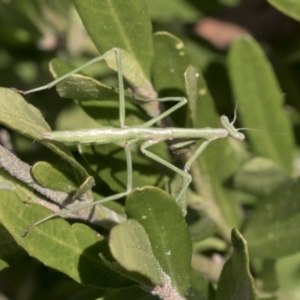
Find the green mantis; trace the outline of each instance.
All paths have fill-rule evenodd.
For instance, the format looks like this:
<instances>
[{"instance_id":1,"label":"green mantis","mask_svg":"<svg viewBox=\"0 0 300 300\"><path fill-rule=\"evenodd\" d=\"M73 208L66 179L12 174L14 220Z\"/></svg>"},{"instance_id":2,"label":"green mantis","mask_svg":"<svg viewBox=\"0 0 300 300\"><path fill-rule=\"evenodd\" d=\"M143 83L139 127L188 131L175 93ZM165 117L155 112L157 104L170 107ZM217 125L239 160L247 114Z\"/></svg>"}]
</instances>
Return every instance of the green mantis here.
<instances>
[{"instance_id":1,"label":"green mantis","mask_svg":"<svg viewBox=\"0 0 300 300\"><path fill-rule=\"evenodd\" d=\"M53 217L69 212L81 209L87 206L100 204L109 201L116 200L128 195L132 190L132 161L130 147L133 143L142 142L140 148L141 152L151 159L165 166L184 178L176 200L184 214L186 205L185 200L185 194L188 187L192 180L189 170L192 164L210 143L214 140L230 136L236 140L243 141L245 136L234 127L234 121L231 123L225 115L220 118L222 128L205 128L201 129L193 128L156 128L150 127L187 103L186 97L178 97L154 99L145 99L135 97L135 100L144 101L154 101L163 102L172 101L177 102L176 104L156 117L137 127L128 127L125 123L125 104L124 87L121 63L121 56L119 48L113 48L102 55L90 61L84 65L44 86L27 91L17 91L24 95L50 88L73 74L94 63L104 59L111 54L115 54L116 59L119 87L119 128L111 127L88 129L82 130L45 132L42 139L72 144L93 144L120 143L124 146L127 168L127 187L125 192L119 193L91 203L78 206L68 210L62 210L36 222L29 227L24 234L25 235L35 226ZM155 144L174 139L180 139L193 140L204 139L204 140L185 164L183 170L170 163L148 150L148 148ZM179 148L182 143L177 145Z\"/></svg>"}]
</instances>

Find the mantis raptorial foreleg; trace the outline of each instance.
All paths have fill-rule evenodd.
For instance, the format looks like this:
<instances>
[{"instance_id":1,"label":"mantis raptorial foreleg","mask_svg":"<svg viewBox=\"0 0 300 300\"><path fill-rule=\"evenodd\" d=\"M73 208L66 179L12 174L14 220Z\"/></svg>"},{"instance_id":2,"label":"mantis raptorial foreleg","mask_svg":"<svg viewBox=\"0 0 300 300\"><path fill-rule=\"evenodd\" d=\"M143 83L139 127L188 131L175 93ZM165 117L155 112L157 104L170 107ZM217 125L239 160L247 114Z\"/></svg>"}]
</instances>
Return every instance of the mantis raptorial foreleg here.
<instances>
[{"instance_id":1,"label":"mantis raptorial foreleg","mask_svg":"<svg viewBox=\"0 0 300 300\"><path fill-rule=\"evenodd\" d=\"M221 119L222 128L206 128L202 129L188 128L150 128L150 127L182 106L187 103L186 98L180 97L170 98L152 99L134 98L135 100L146 101L156 101L161 102L172 101L179 102L156 117L137 127L127 127L125 124L125 104L124 87L121 63L121 55L119 49L115 48L94 59L82 66L44 86L27 91L17 91L25 95L50 88L65 79L69 76L96 62L103 60L110 54L115 53L116 59L119 84L119 114L120 128L115 128L111 127L59 132L47 132L42 135L44 139L71 143L90 144L123 143L125 152L127 169L127 187L125 192L116 194L93 202L76 206L53 214L33 224L25 231L24 236L28 234L29 230L41 223L56 216L82 209L89 206L98 204L113 200L116 200L128 195L132 190L132 160L131 156L130 145L139 141L143 141L141 151L148 157L172 170L183 177L183 182L176 200L180 207L185 211L185 193L192 179L188 172L192 164L208 145L213 140L230 136L240 141L245 138L224 115ZM192 140L205 139L186 163L183 170L166 161L148 150L146 149L154 144L164 141L174 139L185 139ZM180 146L192 143L190 141L182 143L176 145Z\"/></svg>"}]
</instances>

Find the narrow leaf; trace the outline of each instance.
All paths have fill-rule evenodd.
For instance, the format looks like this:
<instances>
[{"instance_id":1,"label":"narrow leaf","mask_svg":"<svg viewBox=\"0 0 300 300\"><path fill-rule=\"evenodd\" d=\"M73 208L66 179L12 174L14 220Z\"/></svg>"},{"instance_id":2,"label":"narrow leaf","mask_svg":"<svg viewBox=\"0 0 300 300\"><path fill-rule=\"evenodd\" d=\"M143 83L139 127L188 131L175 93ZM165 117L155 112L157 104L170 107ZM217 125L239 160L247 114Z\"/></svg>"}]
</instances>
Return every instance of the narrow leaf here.
<instances>
[{"instance_id":1,"label":"narrow leaf","mask_svg":"<svg viewBox=\"0 0 300 300\"><path fill-rule=\"evenodd\" d=\"M238 104L239 116L240 116L244 127L261 130L263 132L248 131L247 135L255 152L260 156L272 159L290 173L292 170L292 163L294 155L294 142L291 125L283 109L283 95L269 61L256 41L250 37L245 37L235 41L232 45L229 56L229 61L230 73L235 94Z\"/></svg>"},{"instance_id":2,"label":"narrow leaf","mask_svg":"<svg viewBox=\"0 0 300 300\"><path fill-rule=\"evenodd\" d=\"M215 300L242 300L256 300L254 283L249 267L249 256L246 242L238 230L234 229L233 228L231 237L233 249L231 256L224 266L218 283L218 287Z\"/></svg>"},{"instance_id":3,"label":"narrow leaf","mask_svg":"<svg viewBox=\"0 0 300 300\"><path fill-rule=\"evenodd\" d=\"M90 36L97 48L102 54L114 47L121 48L127 52L122 52L123 69L124 75L135 87L152 90L151 83L149 82L153 51L152 47L151 26L144 1L138 0L130 0L126 1L120 0L116 0L112 1L108 0L95 1L91 0L74 0L75 6Z\"/></svg>"},{"instance_id":4,"label":"narrow leaf","mask_svg":"<svg viewBox=\"0 0 300 300\"><path fill-rule=\"evenodd\" d=\"M224 181L229 179L238 168L236 156L229 142L229 136L212 142L204 151L197 160L199 169L201 170L202 178L194 178L194 185L205 200L209 199L210 203L208 205L210 208L206 210L207 215L218 225L218 227L229 240L230 230L233 226L239 226L242 218L238 203L233 191L226 190L223 186ZM213 100L208 89L207 85L202 73L193 66L189 66L185 73L185 84L188 97L189 117L189 122L192 127L199 128L207 127L220 128L220 119L215 109Z\"/></svg>"},{"instance_id":5,"label":"narrow leaf","mask_svg":"<svg viewBox=\"0 0 300 300\"><path fill-rule=\"evenodd\" d=\"M295 19L299 21L300 21L300 4L298 1L290 0L268 0L268 2L278 9L278 10Z\"/></svg>"}]
</instances>

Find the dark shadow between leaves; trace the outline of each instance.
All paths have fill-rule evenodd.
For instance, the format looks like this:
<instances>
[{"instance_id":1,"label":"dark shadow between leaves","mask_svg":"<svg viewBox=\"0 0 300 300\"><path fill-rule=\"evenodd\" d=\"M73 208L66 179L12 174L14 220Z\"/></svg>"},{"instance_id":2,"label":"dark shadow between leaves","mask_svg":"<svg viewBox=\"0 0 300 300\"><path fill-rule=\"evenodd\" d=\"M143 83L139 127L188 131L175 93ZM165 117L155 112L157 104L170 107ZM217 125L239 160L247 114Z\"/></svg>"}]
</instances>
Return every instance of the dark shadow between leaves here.
<instances>
[{"instance_id":1,"label":"dark shadow between leaves","mask_svg":"<svg viewBox=\"0 0 300 300\"><path fill-rule=\"evenodd\" d=\"M135 283L134 282L124 277L113 271L102 262L99 256L99 253L102 253L105 257L111 261L114 261L110 253L108 245L106 240L102 240L97 242L91 246L85 249L80 256L78 264L78 269L82 283L85 284L100 288L110 288L114 289L134 287Z\"/></svg>"}]
</instances>

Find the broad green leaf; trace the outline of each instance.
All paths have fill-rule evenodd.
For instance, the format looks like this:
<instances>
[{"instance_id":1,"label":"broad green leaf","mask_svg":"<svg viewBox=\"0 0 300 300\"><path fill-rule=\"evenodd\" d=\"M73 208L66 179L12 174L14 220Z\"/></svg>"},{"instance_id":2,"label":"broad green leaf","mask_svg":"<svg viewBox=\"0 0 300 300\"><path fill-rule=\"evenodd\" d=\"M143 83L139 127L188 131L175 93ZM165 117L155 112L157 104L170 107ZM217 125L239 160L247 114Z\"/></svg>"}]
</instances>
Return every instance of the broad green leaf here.
<instances>
[{"instance_id":1,"label":"broad green leaf","mask_svg":"<svg viewBox=\"0 0 300 300\"><path fill-rule=\"evenodd\" d=\"M283 95L269 61L256 41L250 37L245 37L237 40L231 46L229 57L229 65L231 78L236 99L238 100L238 115L241 119L243 127L261 130L263 132L248 131L247 135L255 152L260 156L268 158L275 161L291 174L294 154L294 142L291 125L283 109Z\"/></svg>"},{"instance_id":2,"label":"broad green leaf","mask_svg":"<svg viewBox=\"0 0 300 300\"><path fill-rule=\"evenodd\" d=\"M1 121L4 125L8 126L22 134L35 139L41 139L41 134L47 131L51 131L49 125L47 124L39 110L30 104L27 103L21 95L11 89L1 88L0 93L1 108L0 115Z\"/></svg>"},{"instance_id":3,"label":"broad green leaf","mask_svg":"<svg viewBox=\"0 0 300 300\"><path fill-rule=\"evenodd\" d=\"M76 68L66 61L55 58L49 62L49 69L53 77L56 79L65 75L70 72L71 72ZM79 74L81 73L80 71Z\"/></svg>"},{"instance_id":4,"label":"broad green leaf","mask_svg":"<svg viewBox=\"0 0 300 300\"><path fill-rule=\"evenodd\" d=\"M82 174L80 175L86 177L88 174L84 169L73 157L69 150L65 146L58 143L50 142L42 140L42 134L51 130L49 126L46 122L38 109L31 105L26 102L22 96L10 89L0 88L0 103L1 107L0 114L0 122L6 126L30 138L38 141L46 146L66 160Z\"/></svg>"},{"instance_id":5,"label":"broad green leaf","mask_svg":"<svg viewBox=\"0 0 300 300\"><path fill-rule=\"evenodd\" d=\"M137 220L143 226L147 233L151 244L153 253L165 273L171 278L172 284L180 293L184 294L189 286L189 279L191 267L191 256L192 248L187 226L182 214L181 210L172 197L168 194L159 189L152 187L136 188L127 198L125 208L128 218Z\"/></svg>"},{"instance_id":6,"label":"broad green leaf","mask_svg":"<svg viewBox=\"0 0 300 300\"><path fill-rule=\"evenodd\" d=\"M269 194L279 186L283 184L289 180L289 177L287 173L273 161L265 158L259 157L255 157L245 163L239 171L235 174L234 179L234 186L238 189L259 196L265 196Z\"/></svg>"},{"instance_id":7,"label":"broad green leaf","mask_svg":"<svg viewBox=\"0 0 300 300\"><path fill-rule=\"evenodd\" d=\"M64 98L68 98L75 99L80 101L95 100L115 100L119 99L117 89L111 86L102 83L92 78L85 75L83 70L75 74L71 75L56 85L56 89L59 95ZM50 62L49 66L52 76L56 79L73 71L76 68L69 63L59 59L54 59ZM124 91L125 94L130 92Z\"/></svg>"},{"instance_id":8,"label":"broad green leaf","mask_svg":"<svg viewBox=\"0 0 300 300\"><path fill-rule=\"evenodd\" d=\"M79 183L70 173L65 170L60 169L59 167L46 162L38 162L32 167L31 172L35 180L42 186L49 189L57 191L65 192L70 200L72 199L74 200L80 198L81 200L84 195L87 202L88 199L93 200L90 189L96 184L92 176L88 176L85 181Z\"/></svg>"},{"instance_id":9,"label":"broad green leaf","mask_svg":"<svg viewBox=\"0 0 300 300\"><path fill-rule=\"evenodd\" d=\"M116 0L112 1L108 0L97 1L89 0L74 0L75 6L91 38L99 51L103 53L115 47L123 49L122 54L122 67L124 75L135 87L147 89L152 93L152 87L150 82L149 82L153 51L152 47L151 24L149 19L144 1L138 0L130 0L126 1L120 0Z\"/></svg>"},{"instance_id":10,"label":"broad green leaf","mask_svg":"<svg viewBox=\"0 0 300 300\"><path fill-rule=\"evenodd\" d=\"M298 1L290 0L268 0L268 2L278 9L278 10L291 17L299 21L300 21L300 4Z\"/></svg>"},{"instance_id":11,"label":"broad green leaf","mask_svg":"<svg viewBox=\"0 0 300 300\"><path fill-rule=\"evenodd\" d=\"M62 219L58 218L50 220L33 228L26 237L21 237L25 229L31 224L49 214L49 210L43 207L32 204L24 204L16 194L10 191L5 190L1 190L0 207L0 217L1 221L15 240L17 244L26 250L29 254L42 262L46 265L66 274L76 281L84 284L91 285L101 288L118 288L131 286L130 282L119 276L104 265L99 258L99 252L109 258L107 244L103 238L99 238L96 233L85 225L79 224L70 225Z\"/></svg>"},{"instance_id":12,"label":"broad green leaf","mask_svg":"<svg viewBox=\"0 0 300 300\"><path fill-rule=\"evenodd\" d=\"M62 81L61 83L57 84L57 91L60 96L64 98L68 98L75 99L79 101L98 100L119 100L119 96L115 88L104 84L90 77L84 76L79 74L75 74Z\"/></svg>"},{"instance_id":13,"label":"broad green leaf","mask_svg":"<svg viewBox=\"0 0 300 300\"><path fill-rule=\"evenodd\" d=\"M208 205L210 208L205 211L208 215L218 226L229 239L230 229L234 226L239 226L241 219L241 214L234 191L227 190L222 186L223 182L231 177L237 169L238 165L234 151L229 142L229 137L223 139L219 139L211 142L207 149L201 154L198 160L198 166L200 169L202 177L193 178L195 186L197 186L204 200L210 201ZM215 109L213 101L205 81L201 72L194 67L189 66L185 73L185 84L188 97L189 117L189 122L193 127L198 128L208 127L217 128L221 127L220 121Z\"/></svg>"},{"instance_id":14,"label":"broad green leaf","mask_svg":"<svg viewBox=\"0 0 300 300\"><path fill-rule=\"evenodd\" d=\"M224 266L218 283L218 287L215 300L242 300L256 300L255 290L254 283L249 267L249 256L246 242L243 237L238 230L234 229L233 228L231 237L233 249L231 256Z\"/></svg>"},{"instance_id":15,"label":"broad green leaf","mask_svg":"<svg viewBox=\"0 0 300 300\"><path fill-rule=\"evenodd\" d=\"M134 220L129 220L118 225L113 228L110 233L109 244L111 252L114 257L122 267L129 271L141 274L151 280L151 284L163 286L165 282L162 269L154 255L147 233L140 223ZM145 285L150 284L146 280Z\"/></svg>"},{"instance_id":16,"label":"broad green leaf","mask_svg":"<svg viewBox=\"0 0 300 300\"><path fill-rule=\"evenodd\" d=\"M300 247L299 233L298 229L300 225L300 208L299 204L300 180L292 180L279 187L272 193L259 201L244 232L244 235L247 240L250 253L255 256L273 259L281 258L282 257L293 254L299 251Z\"/></svg>"},{"instance_id":17,"label":"broad green leaf","mask_svg":"<svg viewBox=\"0 0 300 300\"><path fill-rule=\"evenodd\" d=\"M76 179L71 174L66 171L61 170L59 167L46 162L37 162L32 168L32 173L35 179L38 183L44 187L50 188L54 190L62 191L68 193L73 191L78 188L78 184Z\"/></svg>"},{"instance_id":18,"label":"broad green leaf","mask_svg":"<svg viewBox=\"0 0 300 300\"><path fill-rule=\"evenodd\" d=\"M174 93L167 96L181 96L184 91L184 73L190 62L190 59L184 47L184 43L180 39L173 35L167 32L158 32L153 35L154 41L154 47L155 55L153 63L153 82L155 87L157 91L165 92L165 90L170 90Z\"/></svg>"}]
</instances>

